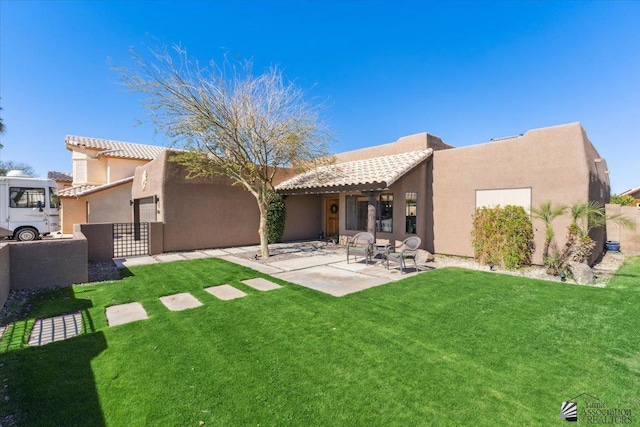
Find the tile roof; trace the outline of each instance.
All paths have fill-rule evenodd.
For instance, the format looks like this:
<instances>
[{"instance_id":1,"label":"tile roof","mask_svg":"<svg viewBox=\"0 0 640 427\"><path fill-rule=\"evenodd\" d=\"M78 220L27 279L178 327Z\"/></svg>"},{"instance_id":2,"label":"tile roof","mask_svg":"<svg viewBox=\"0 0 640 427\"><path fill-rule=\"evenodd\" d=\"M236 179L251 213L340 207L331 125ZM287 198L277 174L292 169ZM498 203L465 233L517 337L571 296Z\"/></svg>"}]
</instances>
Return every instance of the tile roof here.
<instances>
[{"instance_id":1,"label":"tile roof","mask_svg":"<svg viewBox=\"0 0 640 427\"><path fill-rule=\"evenodd\" d=\"M101 185L93 185L87 184L68 188L61 190L57 192L58 197L79 197L84 196L101 191L127 183L133 181L134 177L132 176L130 177L107 184Z\"/></svg>"},{"instance_id":2,"label":"tile roof","mask_svg":"<svg viewBox=\"0 0 640 427\"><path fill-rule=\"evenodd\" d=\"M361 160L346 162L317 168L311 171L297 175L290 179L276 186L276 190L283 192L299 192L303 189L310 193L319 192L333 192L351 188L363 190L377 190L386 189L396 181L432 155L433 149L415 151Z\"/></svg>"},{"instance_id":3,"label":"tile roof","mask_svg":"<svg viewBox=\"0 0 640 427\"><path fill-rule=\"evenodd\" d=\"M72 182L73 180L72 174L70 173L53 171L49 171L48 174L48 179L53 179L59 181L67 181Z\"/></svg>"},{"instance_id":4,"label":"tile roof","mask_svg":"<svg viewBox=\"0 0 640 427\"><path fill-rule=\"evenodd\" d=\"M100 150L99 156L136 159L151 160L155 159L159 154L167 149L166 147L131 143L127 142L107 140L101 139L68 135L65 141L67 145Z\"/></svg>"},{"instance_id":5,"label":"tile roof","mask_svg":"<svg viewBox=\"0 0 640 427\"><path fill-rule=\"evenodd\" d=\"M621 195L633 195L636 193L640 192L640 187L636 187L638 188L634 188L627 190L620 194Z\"/></svg>"}]
</instances>

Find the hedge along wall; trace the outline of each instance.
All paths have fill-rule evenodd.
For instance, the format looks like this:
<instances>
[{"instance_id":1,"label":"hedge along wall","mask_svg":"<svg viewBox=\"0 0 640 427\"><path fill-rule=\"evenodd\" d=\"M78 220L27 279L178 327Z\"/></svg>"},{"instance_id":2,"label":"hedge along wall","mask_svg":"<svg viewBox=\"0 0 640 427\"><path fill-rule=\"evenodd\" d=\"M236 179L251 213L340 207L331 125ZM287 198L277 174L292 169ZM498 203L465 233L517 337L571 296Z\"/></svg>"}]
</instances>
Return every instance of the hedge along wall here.
<instances>
[{"instance_id":1,"label":"hedge along wall","mask_svg":"<svg viewBox=\"0 0 640 427\"><path fill-rule=\"evenodd\" d=\"M520 206L507 205L503 207L483 207L476 210L473 219L472 240L475 258L481 263L486 264L490 263L505 266L508 270L530 265L534 248L532 223L526 211Z\"/></svg>"}]
</instances>

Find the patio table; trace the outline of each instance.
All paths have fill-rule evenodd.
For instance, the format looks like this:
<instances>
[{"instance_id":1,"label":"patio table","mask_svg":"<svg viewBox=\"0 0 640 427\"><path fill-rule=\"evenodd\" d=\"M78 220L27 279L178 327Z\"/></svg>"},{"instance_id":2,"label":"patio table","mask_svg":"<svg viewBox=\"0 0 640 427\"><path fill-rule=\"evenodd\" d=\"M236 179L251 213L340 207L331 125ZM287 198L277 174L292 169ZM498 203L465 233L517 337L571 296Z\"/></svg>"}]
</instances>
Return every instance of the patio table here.
<instances>
[{"instance_id":1,"label":"patio table","mask_svg":"<svg viewBox=\"0 0 640 427\"><path fill-rule=\"evenodd\" d=\"M389 248L389 244L373 244L372 247L372 258L374 258L378 255L381 255L381 259L385 259Z\"/></svg>"}]
</instances>

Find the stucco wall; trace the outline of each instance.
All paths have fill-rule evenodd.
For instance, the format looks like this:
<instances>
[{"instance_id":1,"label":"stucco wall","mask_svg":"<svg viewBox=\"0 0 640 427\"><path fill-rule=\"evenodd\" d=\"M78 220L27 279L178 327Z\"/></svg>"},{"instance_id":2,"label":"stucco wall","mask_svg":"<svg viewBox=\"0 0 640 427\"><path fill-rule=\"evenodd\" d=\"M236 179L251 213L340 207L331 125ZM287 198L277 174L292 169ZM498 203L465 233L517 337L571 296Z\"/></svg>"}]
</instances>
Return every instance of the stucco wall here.
<instances>
[{"instance_id":1,"label":"stucco wall","mask_svg":"<svg viewBox=\"0 0 640 427\"><path fill-rule=\"evenodd\" d=\"M287 212L285 227L282 240L287 241L310 239L317 238L322 227L322 200L321 196L313 195L303 195L299 196L288 196L285 201Z\"/></svg>"},{"instance_id":2,"label":"stucco wall","mask_svg":"<svg viewBox=\"0 0 640 427\"><path fill-rule=\"evenodd\" d=\"M258 243L259 214L256 202L252 195L241 188L222 184L198 184L167 182L163 196L164 202L164 251L171 251L249 245Z\"/></svg>"},{"instance_id":3,"label":"stucco wall","mask_svg":"<svg viewBox=\"0 0 640 427\"><path fill-rule=\"evenodd\" d=\"M77 198L69 197L62 198L62 210L61 214L62 222L62 230L64 234L72 234L74 224L95 223L133 222L133 209L130 204L132 183L128 182L120 185Z\"/></svg>"},{"instance_id":4,"label":"stucco wall","mask_svg":"<svg viewBox=\"0 0 640 427\"><path fill-rule=\"evenodd\" d=\"M133 176L136 168L149 162L148 160L142 160L128 159L107 157L103 157L100 159L104 161L106 170L106 179L105 183L110 183L124 179Z\"/></svg>"},{"instance_id":5,"label":"stucco wall","mask_svg":"<svg viewBox=\"0 0 640 427\"><path fill-rule=\"evenodd\" d=\"M91 261L104 261L113 259L114 246L113 243L113 226L110 222L106 224L80 224L80 230L87 240L87 258Z\"/></svg>"},{"instance_id":6,"label":"stucco wall","mask_svg":"<svg viewBox=\"0 0 640 427\"><path fill-rule=\"evenodd\" d=\"M156 159L136 169L132 190L132 199L138 199L153 196L158 196L158 208L157 221L164 223L159 230L163 231L161 243L165 252L181 250L199 249L257 244L259 240L258 230L259 222L259 213L255 198L241 186L232 186L228 180L222 177L210 179L185 179L186 172L181 166L169 160L171 152L160 153ZM283 240L294 240L318 237L321 209L319 196L304 196L299 198L287 198L287 221ZM152 251L158 248L157 232L152 232Z\"/></svg>"},{"instance_id":7,"label":"stucco wall","mask_svg":"<svg viewBox=\"0 0 640 427\"><path fill-rule=\"evenodd\" d=\"M360 160L383 156L432 148L434 151L439 150L448 149L453 147L443 142L439 137L425 133L421 133L413 135L405 136L392 143L374 146L337 154L335 156L337 162L344 162Z\"/></svg>"},{"instance_id":8,"label":"stucco wall","mask_svg":"<svg viewBox=\"0 0 640 427\"><path fill-rule=\"evenodd\" d=\"M606 180L602 176L594 175L592 170L593 158L597 153L585 137L581 125L574 124L533 130L518 138L492 142L478 145L434 152L433 163L434 237L434 249L437 253L468 256L474 256L471 241L472 217L475 211L475 191L490 189L532 188L532 206L539 206L542 202L550 201L554 204L569 205L577 201L593 200L594 187L592 180L597 179ZM542 263L541 253L544 242L544 224L534 221L536 251L533 259L534 263ZM561 248L564 243L569 220L566 215L555 220L556 241ZM602 200L608 196L608 185L600 184L606 191ZM595 258L601 250L601 246L596 248Z\"/></svg>"},{"instance_id":9,"label":"stucco wall","mask_svg":"<svg viewBox=\"0 0 640 427\"><path fill-rule=\"evenodd\" d=\"M142 166L136 168L131 190L131 199L138 199L150 197L154 195L158 197L157 210L157 221L164 222L164 203L165 167L167 158L170 152L164 151L157 156L154 160ZM146 180L143 178L146 171Z\"/></svg>"},{"instance_id":10,"label":"stucco wall","mask_svg":"<svg viewBox=\"0 0 640 427\"><path fill-rule=\"evenodd\" d=\"M149 254L152 255L162 254L164 251L164 225L159 222L153 222L149 224L150 229L149 232Z\"/></svg>"},{"instance_id":11,"label":"stucco wall","mask_svg":"<svg viewBox=\"0 0 640 427\"><path fill-rule=\"evenodd\" d=\"M417 216L416 220L417 236L422 239L421 247L433 252L432 242L433 238L433 224L431 188L431 179L429 173L431 166L430 158L417 167L392 185L387 192L383 190L382 194L393 194L393 232L376 232L376 241L397 245L412 234L407 234L405 229L406 203L406 192L417 192ZM362 195L357 193L340 193L340 236L352 236L362 230L346 230L346 195Z\"/></svg>"},{"instance_id":12,"label":"stucco wall","mask_svg":"<svg viewBox=\"0 0 640 427\"><path fill-rule=\"evenodd\" d=\"M100 185L111 183L129 177L133 175L136 167L145 164L149 160L143 160L103 156L98 157L101 150L84 148L73 146L72 151L72 160L74 172L74 180L73 185L93 184ZM84 177L81 171L85 171Z\"/></svg>"},{"instance_id":13,"label":"stucco wall","mask_svg":"<svg viewBox=\"0 0 640 427\"><path fill-rule=\"evenodd\" d=\"M152 162L136 169L132 192L134 198L148 197L154 195L158 196L158 220L164 223L163 243L165 252L183 250L213 248L255 244L259 242L258 230L259 222L259 214L256 202L252 195L242 187L230 185L229 181L222 177L210 179L199 179L187 180L185 171L179 164L166 160L170 154L164 153ZM145 170L146 172L146 185L142 185Z\"/></svg>"},{"instance_id":14,"label":"stucco wall","mask_svg":"<svg viewBox=\"0 0 640 427\"><path fill-rule=\"evenodd\" d=\"M10 259L11 289L27 289L57 287L69 286L73 284L88 282L87 241L77 228L72 239L59 239L30 242L10 242Z\"/></svg>"},{"instance_id":15,"label":"stucco wall","mask_svg":"<svg viewBox=\"0 0 640 427\"><path fill-rule=\"evenodd\" d=\"M640 210L636 207L623 206L616 204L606 204L606 211L607 215L622 214L635 223L635 228L629 229L610 222L607 223L606 230L607 240L619 241L621 245L621 251L625 253L640 253Z\"/></svg>"},{"instance_id":16,"label":"stucco wall","mask_svg":"<svg viewBox=\"0 0 640 427\"><path fill-rule=\"evenodd\" d=\"M82 198L78 199L74 198L62 198L62 208L61 212L62 230L63 234L69 234L73 233L73 228L74 224L81 224L87 222L86 209L86 205L87 201L86 198Z\"/></svg>"},{"instance_id":17,"label":"stucco wall","mask_svg":"<svg viewBox=\"0 0 640 427\"><path fill-rule=\"evenodd\" d=\"M10 245L7 243L0 243L0 309L1 311L7 300L10 290Z\"/></svg>"},{"instance_id":18,"label":"stucco wall","mask_svg":"<svg viewBox=\"0 0 640 427\"><path fill-rule=\"evenodd\" d=\"M120 185L97 192L83 198L89 202L89 210L88 223L100 223L133 222L133 209L130 204L132 183L128 182Z\"/></svg>"}]
</instances>

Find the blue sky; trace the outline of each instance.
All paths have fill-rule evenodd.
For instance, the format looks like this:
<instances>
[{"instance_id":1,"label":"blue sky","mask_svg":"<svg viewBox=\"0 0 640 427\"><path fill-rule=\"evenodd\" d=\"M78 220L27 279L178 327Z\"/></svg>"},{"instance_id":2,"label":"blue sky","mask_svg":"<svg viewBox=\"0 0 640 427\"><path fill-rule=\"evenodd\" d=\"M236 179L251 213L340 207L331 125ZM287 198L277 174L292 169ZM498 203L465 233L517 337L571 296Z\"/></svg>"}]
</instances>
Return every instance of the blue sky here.
<instances>
[{"instance_id":1,"label":"blue sky","mask_svg":"<svg viewBox=\"0 0 640 427\"><path fill-rule=\"evenodd\" d=\"M168 45L179 43L200 61L219 60L226 53L253 59L257 70L276 63L303 88L310 89L309 98L328 101L323 117L333 132L336 152L396 141L401 136L426 131L457 147L475 144L537 128L579 121L609 167L613 193L640 186L640 150L640 1L455 2L381 1L234 1L90 1L26 1L0 0L0 111L6 127L0 159L29 162L42 177L50 170L71 171L70 152L65 149L64 138L68 134L161 145L167 140L149 124L136 124L147 117L136 95L122 90L117 73L111 70L108 57L117 65L131 65L129 47L141 50L160 41Z\"/></svg>"}]
</instances>

